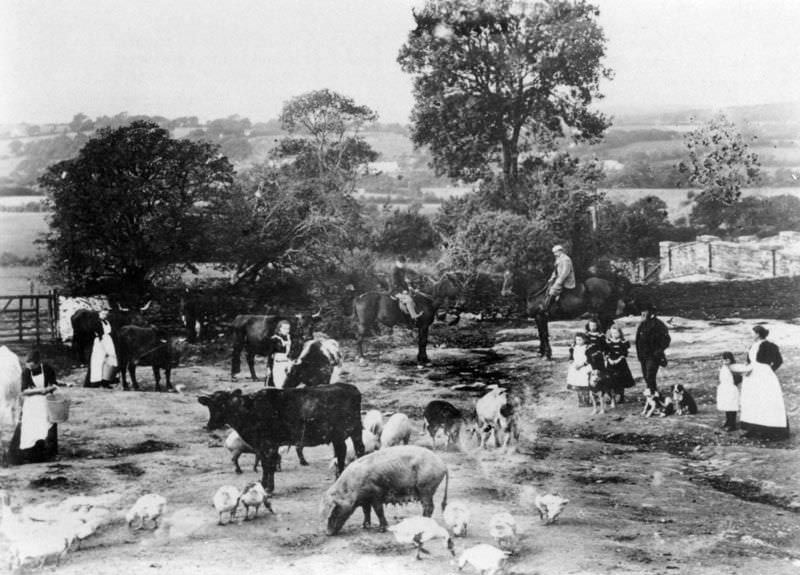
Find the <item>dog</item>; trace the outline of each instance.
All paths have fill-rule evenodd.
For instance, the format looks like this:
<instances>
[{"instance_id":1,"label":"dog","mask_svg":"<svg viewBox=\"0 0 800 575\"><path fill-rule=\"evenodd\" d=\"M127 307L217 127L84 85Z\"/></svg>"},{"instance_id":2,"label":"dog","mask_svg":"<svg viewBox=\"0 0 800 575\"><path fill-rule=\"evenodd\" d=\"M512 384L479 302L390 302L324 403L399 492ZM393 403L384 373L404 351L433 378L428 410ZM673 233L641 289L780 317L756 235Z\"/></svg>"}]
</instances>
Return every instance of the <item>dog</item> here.
<instances>
[{"instance_id":1,"label":"dog","mask_svg":"<svg viewBox=\"0 0 800 575\"><path fill-rule=\"evenodd\" d=\"M616 406L614 387L614 382L607 370L593 369L589 377L589 393L593 409L592 414L598 414L598 402L599 404L599 413L604 414L605 410L606 399L609 399L609 408L613 410Z\"/></svg>"},{"instance_id":2,"label":"dog","mask_svg":"<svg viewBox=\"0 0 800 575\"><path fill-rule=\"evenodd\" d=\"M698 413L698 408L696 402L688 390L686 390L682 384L676 384L672 386L672 396L677 415L694 414Z\"/></svg>"},{"instance_id":3,"label":"dog","mask_svg":"<svg viewBox=\"0 0 800 575\"><path fill-rule=\"evenodd\" d=\"M648 389L644 390L645 405L641 415L645 417L650 417L657 414L662 417L666 417L675 413L675 405L672 397L662 397L657 391L653 392Z\"/></svg>"}]
</instances>

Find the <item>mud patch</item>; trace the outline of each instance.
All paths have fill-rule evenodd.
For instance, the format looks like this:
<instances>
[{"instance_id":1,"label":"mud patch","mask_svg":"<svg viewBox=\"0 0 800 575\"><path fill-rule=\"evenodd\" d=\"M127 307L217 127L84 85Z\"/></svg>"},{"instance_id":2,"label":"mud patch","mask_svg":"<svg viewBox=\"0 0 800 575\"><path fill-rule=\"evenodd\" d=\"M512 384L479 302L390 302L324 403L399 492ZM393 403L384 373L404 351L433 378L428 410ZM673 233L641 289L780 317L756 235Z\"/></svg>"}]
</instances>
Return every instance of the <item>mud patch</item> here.
<instances>
[{"instance_id":1,"label":"mud patch","mask_svg":"<svg viewBox=\"0 0 800 575\"><path fill-rule=\"evenodd\" d=\"M550 477L554 474L550 471L531 468L521 468L512 473L512 481L515 483L526 483L539 481Z\"/></svg>"},{"instance_id":2,"label":"mud patch","mask_svg":"<svg viewBox=\"0 0 800 575\"><path fill-rule=\"evenodd\" d=\"M149 439L128 447L122 447L112 446L113 452L116 456L150 453L175 449L181 446L174 443L163 441Z\"/></svg>"},{"instance_id":3,"label":"mud patch","mask_svg":"<svg viewBox=\"0 0 800 575\"><path fill-rule=\"evenodd\" d=\"M678 434L666 436L656 436L647 434L623 433L596 434L590 431L584 430L578 434L583 439L589 439L601 441L605 443L618 444L636 447L636 451L645 452L662 451L679 456L687 456L699 446L705 443L698 440L696 435Z\"/></svg>"},{"instance_id":4,"label":"mud patch","mask_svg":"<svg viewBox=\"0 0 800 575\"><path fill-rule=\"evenodd\" d=\"M796 504L792 506L793 501L791 498L778 496L773 494L765 493L755 482L731 478L726 475L716 475L694 478L718 491L732 495L740 499L747 501L765 504L788 510L795 513L800 513L800 508Z\"/></svg>"},{"instance_id":5,"label":"mud patch","mask_svg":"<svg viewBox=\"0 0 800 575\"><path fill-rule=\"evenodd\" d=\"M569 477L575 482L583 485L600 484L608 483L609 484L634 484L635 482L630 478L617 475L570 474Z\"/></svg>"},{"instance_id":6,"label":"mud patch","mask_svg":"<svg viewBox=\"0 0 800 575\"><path fill-rule=\"evenodd\" d=\"M315 548L321 546L326 539L327 536L321 533L296 533L289 535L276 537L274 540L280 550L289 554Z\"/></svg>"},{"instance_id":7,"label":"mud patch","mask_svg":"<svg viewBox=\"0 0 800 575\"><path fill-rule=\"evenodd\" d=\"M85 490L93 486L92 483L85 479L81 479L73 477L68 477L64 475L49 475L34 479L29 482L29 487L34 488L40 488L57 490L71 492L76 492Z\"/></svg>"},{"instance_id":8,"label":"mud patch","mask_svg":"<svg viewBox=\"0 0 800 575\"><path fill-rule=\"evenodd\" d=\"M119 475L132 478L139 477L146 472L136 464L127 462L120 463L107 467Z\"/></svg>"},{"instance_id":9,"label":"mud patch","mask_svg":"<svg viewBox=\"0 0 800 575\"><path fill-rule=\"evenodd\" d=\"M359 540L353 543L353 547L361 553L366 554L383 556L394 555L400 555L404 553L413 554L413 548L408 545L402 545L392 541L371 541Z\"/></svg>"}]
</instances>

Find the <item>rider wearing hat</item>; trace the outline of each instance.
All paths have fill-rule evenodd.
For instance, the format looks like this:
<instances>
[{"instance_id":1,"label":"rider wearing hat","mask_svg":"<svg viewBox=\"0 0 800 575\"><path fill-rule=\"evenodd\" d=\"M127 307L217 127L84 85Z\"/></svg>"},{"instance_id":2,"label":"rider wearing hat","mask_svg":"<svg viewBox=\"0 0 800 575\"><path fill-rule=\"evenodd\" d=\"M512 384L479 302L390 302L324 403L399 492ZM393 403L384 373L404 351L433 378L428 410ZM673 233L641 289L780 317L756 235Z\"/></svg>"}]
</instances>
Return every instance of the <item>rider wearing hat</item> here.
<instances>
[{"instance_id":1,"label":"rider wearing hat","mask_svg":"<svg viewBox=\"0 0 800 575\"><path fill-rule=\"evenodd\" d=\"M554 270L548 281L548 285L546 297L543 305L544 311L549 311L551 304L557 302L564 289L575 289L576 283L573 265L571 258L567 255L563 246L559 244L553 246L552 251L555 257L555 263Z\"/></svg>"},{"instance_id":2,"label":"rider wearing hat","mask_svg":"<svg viewBox=\"0 0 800 575\"><path fill-rule=\"evenodd\" d=\"M406 277L406 258L402 255L397 257L392 273L392 292L399 302L402 309L408 313L412 320L416 320L423 313L418 313L415 308L414 300L410 292L412 288Z\"/></svg>"}]
</instances>

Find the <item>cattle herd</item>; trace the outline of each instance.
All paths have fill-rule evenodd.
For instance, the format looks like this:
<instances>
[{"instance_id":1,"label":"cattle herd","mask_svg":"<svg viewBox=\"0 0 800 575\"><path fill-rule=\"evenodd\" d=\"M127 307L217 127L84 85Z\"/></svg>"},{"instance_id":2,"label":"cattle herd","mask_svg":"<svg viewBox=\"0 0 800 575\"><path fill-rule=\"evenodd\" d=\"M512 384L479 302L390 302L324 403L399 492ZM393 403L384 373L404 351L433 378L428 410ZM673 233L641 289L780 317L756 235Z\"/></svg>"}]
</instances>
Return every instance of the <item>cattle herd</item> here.
<instances>
[{"instance_id":1,"label":"cattle herd","mask_svg":"<svg viewBox=\"0 0 800 575\"><path fill-rule=\"evenodd\" d=\"M276 489L275 474L281 470L281 450L294 446L301 465L308 465L303 455L303 447L332 444L335 481L322 495L323 516L329 536L337 534L358 507L363 511L363 527L370 527L373 510L382 532L388 528L384 505L419 501L422 505L422 517L395 525L391 529L398 541L410 542L422 553L424 542L442 535L453 552L451 536L466 536L469 512L463 503L456 502L444 516L446 530L432 520L435 494L443 482L442 510L447 510L447 495L450 476L446 463L435 453L438 434L444 434L445 448L461 445L462 430L478 436L480 447L488 447L492 437L495 447L507 446L519 437L514 403L504 388L493 385L475 404L475 414L468 414L443 400L432 400L423 411L423 433L429 433L434 449L412 445L412 424L403 413L384 414L376 410L362 412L362 395L356 386L338 381L341 358L338 342L312 330L319 315L297 315L291 318L294 332L305 340L283 388L266 386L252 393L219 390L197 398L209 411L207 430L231 428L224 444L230 451L236 473L242 473L238 461L243 452L255 454L254 470L261 464L261 481L241 489L223 485L212 499L222 525L232 519L241 504L250 520L249 507L272 509L270 500ZM77 358L87 363L94 339L103 335L102 319L111 324L124 388L128 389L124 371L128 371L133 389L138 389L134 368L139 364L151 364L159 391L159 368L165 371L166 388L171 389L170 370L178 358L174 339L165 338L152 326L135 325L135 315L123 309L105 315L85 308L72 314L73 348ZM280 317L272 316L240 315L232 322L233 348L231 376L237 376L240 352L245 351L252 379L257 380L253 357L270 353L270 338ZM131 529L156 528L167 501L155 493L144 495L130 510L125 518ZM485 544L465 551L461 561L478 567L489 560L488 570L499 568L511 549L498 538L499 549Z\"/></svg>"}]
</instances>

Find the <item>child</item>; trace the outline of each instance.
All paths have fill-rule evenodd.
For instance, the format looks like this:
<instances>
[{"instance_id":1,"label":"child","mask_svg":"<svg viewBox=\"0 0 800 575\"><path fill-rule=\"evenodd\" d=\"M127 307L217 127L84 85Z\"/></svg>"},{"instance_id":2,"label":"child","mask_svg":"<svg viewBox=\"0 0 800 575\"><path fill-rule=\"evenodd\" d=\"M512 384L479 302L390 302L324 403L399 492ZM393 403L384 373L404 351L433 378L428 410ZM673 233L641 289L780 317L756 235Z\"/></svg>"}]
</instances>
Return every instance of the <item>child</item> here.
<instances>
[{"instance_id":1,"label":"child","mask_svg":"<svg viewBox=\"0 0 800 575\"><path fill-rule=\"evenodd\" d=\"M593 369L601 369L605 368L605 347L606 341L604 335L600 330L598 321L595 319L590 319L585 326L585 336L587 344L587 358Z\"/></svg>"},{"instance_id":2,"label":"child","mask_svg":"<svg viewBox=\"0 0 800 575\"><path fill-rule=\"evenodd\" d=\"M725 412L726 418L723 428L729 432L736 430L737 426L736 420L740 401L738 383L741 382L741 375L732 373L730 366L735 363L735 358L731 352L727 351L722 354L722 363L719 372L719 382L717 390L717 410Z\"/></svg>"},{"instance_id":3,"label":"child","mask_svg":"<svg viewBox=\"0 0 800 575\"><path fill-rule=\"evenodd\" d=\"M573 347L571 349L572 360L568 368L567 377L567 389L573 389L577 391L579 407L588 405L588 393L589 379L592 369L588 362L587 353L587 339L583 333L576 333Z\"/></svg>"},{"instance_id":4,"label":"child","mask_svg":"<svg viewBox=\"0 0 800 575\"><path fill-rule=\"evenodd\" d=\"M618 395L617 403L624 403L624 389L633 387L635 383L626 359L630 345L625 339L622 330L618 327L614 326L609 329L607 333L605 354L606 362L606 367L615 383L615 390Z\"/></svg>"}]
</instances>

